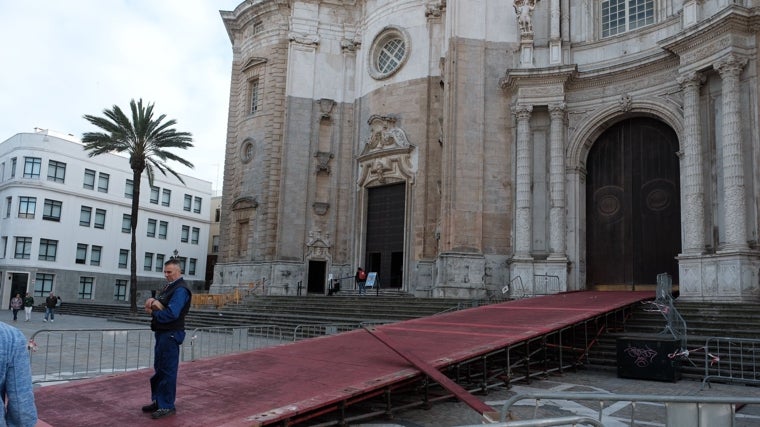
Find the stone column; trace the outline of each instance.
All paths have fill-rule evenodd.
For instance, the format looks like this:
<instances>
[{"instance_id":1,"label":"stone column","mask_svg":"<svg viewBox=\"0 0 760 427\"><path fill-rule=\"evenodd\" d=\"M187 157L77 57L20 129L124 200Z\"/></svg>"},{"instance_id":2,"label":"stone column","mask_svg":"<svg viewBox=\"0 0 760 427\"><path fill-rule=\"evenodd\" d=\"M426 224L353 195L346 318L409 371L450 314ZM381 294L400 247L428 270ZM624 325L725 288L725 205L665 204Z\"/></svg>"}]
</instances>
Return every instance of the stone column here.
<instances>
[{"instance_id":1,"label":"stone column","mask_svg":"<svg viewBox=\"0 0 760 427\"><path fill-rule=\"evenodd\" d=\"M699 92L700 86L704 81L704 76L699 73L693 72L677 78L683 90L684 138L683 136L682 179L681 185L683 202L681 210L683 225L683 254L702 254L705 248L704 205L704 184L702 170L702 160L701 127L699 113Z\"/></svg>"},{"instance_id":2,"label":"stone column","mask_svg":"<svg viewBox=\"0 0 760 427\"><path fill-rule=\"evenodd\" d=\"M742 140L740 120L740 107L739 76L748 59L730 54L717 62L713 66L720 74L722 81L722 127L721 132L723 181L724 195L724 221L726 229L724 249L729 251L748 249L747 238L746 210L746 198L742 157Z\"/></svg>"},{"instance_id":3,"label":"stone column","mask_svg":"<svg viewBox=\"0 0 760 427\"><path fill-rule=\"evenodd\" d=\"M565 183L565 148L564 143L565 103L549 105L551 121L550 126L550 254L550 258L566 258L566 206Z\"/></svg>"},{"instance_id":4,"label":"stone column","mask_svg":"<svg viewBox=\"0 0 760 427\"><path fill-rule=\"evenodd\" d=\"M517 105L514 112L517 120L516 165L516 207L515 254L516 258L530 259L532 232L532 194L531 190L532 172L532 160L530 142L531 138L529 122L533 107L529 105Z\"/></svg>"}]
</instances>

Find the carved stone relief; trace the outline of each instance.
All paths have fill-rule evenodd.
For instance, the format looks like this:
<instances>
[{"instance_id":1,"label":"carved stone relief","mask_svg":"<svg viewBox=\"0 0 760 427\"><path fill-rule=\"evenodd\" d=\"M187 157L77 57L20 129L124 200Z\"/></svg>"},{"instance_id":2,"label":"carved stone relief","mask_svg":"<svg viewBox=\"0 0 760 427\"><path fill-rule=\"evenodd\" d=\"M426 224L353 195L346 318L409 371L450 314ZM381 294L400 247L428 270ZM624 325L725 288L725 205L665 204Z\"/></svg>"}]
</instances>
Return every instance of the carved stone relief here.
<instances>
[{"instance_id":1,"label":"carved stone relief","mask_svg":"<svg viewBox=\"0 0 760 427\"><path fill-rule=\"evenodd\" d=\"M364 143L364 147L358 159L360 166L360 174L358 182L359 186L366 186L373 183L380 184L391 182L408 181L413 184L415 173L411 159L412 154L415 148L408 140L404 131L396 126L396 117L373 115L367 120L370 127L370 134Z\"/></svg>"},{"instance_id":2,"label":"carved stone relief","mask_svg":"<svg viewBox=\"0 0 760 427\"><path fill-rule=\"evenodd\" d=\"M329 233L324 233L320 230L313 230L309 232L309 239L306 244L307 250L306 259L318 259L327 260L331 259L330 252L331 244L329 238Z\"/></svg>"}]
</instances>

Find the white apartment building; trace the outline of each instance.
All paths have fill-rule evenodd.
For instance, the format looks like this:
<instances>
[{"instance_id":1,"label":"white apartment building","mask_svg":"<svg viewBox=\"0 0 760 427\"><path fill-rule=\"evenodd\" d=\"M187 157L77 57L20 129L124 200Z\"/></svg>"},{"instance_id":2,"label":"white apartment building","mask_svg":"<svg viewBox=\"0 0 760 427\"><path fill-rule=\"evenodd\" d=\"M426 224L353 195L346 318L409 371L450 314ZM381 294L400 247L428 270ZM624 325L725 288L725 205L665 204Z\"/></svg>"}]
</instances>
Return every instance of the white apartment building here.
<instances>
[{"instance_id":1,"label":"white apartment building","mask_svg":"<svg viewBox=\"0 0 760 427\"><path fill-rule=\"evenodd\" d=\"M130 215L133 184L127 157L111 154L90 158L80 142L73 137L37 129L34 133L19 133L0 144L0 295L7 304L15 293L32 292L38 303L52 291L66 302L128 303L130 293ZM180 258L185 279L193 289L203 289L209 233L211 182L183 175L184 184L171 175L165 176L158 173L151 188L145 176L141 185L139 220L137 228L138 302L163 285L163 263L175 255Z\"/></svg>"}]
</instances>

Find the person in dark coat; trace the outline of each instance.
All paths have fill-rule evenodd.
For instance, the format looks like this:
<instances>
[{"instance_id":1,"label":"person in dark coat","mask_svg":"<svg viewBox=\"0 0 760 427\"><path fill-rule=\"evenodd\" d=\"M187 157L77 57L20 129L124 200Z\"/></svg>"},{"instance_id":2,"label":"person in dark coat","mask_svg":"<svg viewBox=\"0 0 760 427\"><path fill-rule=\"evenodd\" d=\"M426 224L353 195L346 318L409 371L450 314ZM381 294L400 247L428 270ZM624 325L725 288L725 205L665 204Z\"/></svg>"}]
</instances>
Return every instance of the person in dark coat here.
<instances>
[{"instance_id":1,"label":"person in dark coat","mask_svg":"<svg viewBox=\"0 0 760 427\"><path fill-rule=\"evenodd\" d=\"M168 283L156 298L148 298L145 303L145 311L151 315L151 328L154 332L155 337L154 360L154 374L150 380L152 402L142 407L142 412L150 412L153 419L157 419L176 414L175 404L177 377L179 361L180 348L185 338L185 317L190 307L192 294L182 276L179 259L171 259L164 264L164 274Z\"/></svg>"}]
</instances>

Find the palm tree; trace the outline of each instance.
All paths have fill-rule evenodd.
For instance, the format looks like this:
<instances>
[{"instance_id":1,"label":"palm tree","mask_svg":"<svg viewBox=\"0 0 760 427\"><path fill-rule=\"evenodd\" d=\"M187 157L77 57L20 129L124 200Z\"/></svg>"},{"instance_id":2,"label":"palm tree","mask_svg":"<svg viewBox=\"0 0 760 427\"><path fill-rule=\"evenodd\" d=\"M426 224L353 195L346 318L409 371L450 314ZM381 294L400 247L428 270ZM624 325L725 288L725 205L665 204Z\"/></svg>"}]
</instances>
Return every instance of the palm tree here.
<instances>
[{"instance_id":1,"label":"palm tree","mask_svg":"<svg viewBox=\"0 0 760 427\"><path fill-rule=\"evenodd\" d=\"M193 147L191 133L177 131L172 127L177 123L174 119L163 121L167 117L163 114L154 119L154 104L143 105L142 99L136 102L133 98L130 103L131 113L131 121L117 105L103 111L104 117L86 115L82 116L93 125L99 128L104 132L87 132L83 134L84 149L89 151L89 157L111 152L128 154L133 176L133 191L131 207L130 307L131 314L137 314L137 285L136 230L138 219L141 179L143 172L147 172L149 183L152 187L155 169L159 171L165 176L168 171L184 184L183 177L166 165L166 161L170 160L178 162L190 168L194 167L192 163L174 154L166 149L185 149Z\"/></svg>"}]
</instances>

